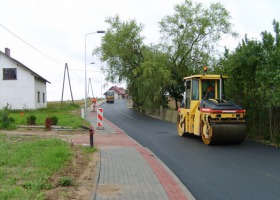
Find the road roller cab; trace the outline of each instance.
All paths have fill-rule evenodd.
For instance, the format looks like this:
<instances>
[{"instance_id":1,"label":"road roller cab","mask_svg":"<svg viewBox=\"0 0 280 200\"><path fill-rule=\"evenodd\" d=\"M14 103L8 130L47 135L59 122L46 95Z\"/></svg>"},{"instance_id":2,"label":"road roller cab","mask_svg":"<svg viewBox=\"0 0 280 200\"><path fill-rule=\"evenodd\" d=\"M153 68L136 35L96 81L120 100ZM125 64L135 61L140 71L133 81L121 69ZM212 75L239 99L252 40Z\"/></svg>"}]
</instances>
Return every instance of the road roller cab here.
<instances>
[{"instance_id":1,"label":"road roller cab","mask_svg":"<svg viewBox=\"0 0 280 200\"><path fill-rule=\"evenodd\" d=\"M179 135L183 136L186 134L193 134L201 137L204 143L208 145L223 144L239 144L245 139L246 133L245 115L246 111L239 105L231 101L225 100L224 85L224 81L229 77L220 75L209 75L204 73L204 74L190 76L184 78L185 89L184 96L181 108L178 109L178 119L177 126Z\"/></svg>"}]
</instances>

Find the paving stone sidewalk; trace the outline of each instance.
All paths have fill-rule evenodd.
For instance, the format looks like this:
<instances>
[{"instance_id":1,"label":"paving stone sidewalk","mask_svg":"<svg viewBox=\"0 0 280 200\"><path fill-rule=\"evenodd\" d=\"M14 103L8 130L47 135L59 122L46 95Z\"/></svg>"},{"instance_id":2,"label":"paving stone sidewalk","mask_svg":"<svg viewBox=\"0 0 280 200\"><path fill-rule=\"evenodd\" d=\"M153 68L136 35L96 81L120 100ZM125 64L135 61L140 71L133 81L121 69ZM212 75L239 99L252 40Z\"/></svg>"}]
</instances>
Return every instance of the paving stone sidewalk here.
<instances>
[{"instance_id":1,"label":"paving stone sidewalk","mask_svg":"<svg viewBox=\"0 0 280 200\"><path fill-rule=\"evenodd\" d=\"M103 121L104 130L97 130L97 116L96 112L88 111L88 120L95 130L94 139L94 145L98 147L100 155L100 163L98 176L96 180L97 184L97 188L93 192L92 199L97 200L120 200L124 199L151 200L181 200L194 199L194 198L178 179L154 154L131 138L115 125L105 119ZM86 133L84 138L74 138L74 144L89 144L89 137Z\"/></svg>"}]
</instances>

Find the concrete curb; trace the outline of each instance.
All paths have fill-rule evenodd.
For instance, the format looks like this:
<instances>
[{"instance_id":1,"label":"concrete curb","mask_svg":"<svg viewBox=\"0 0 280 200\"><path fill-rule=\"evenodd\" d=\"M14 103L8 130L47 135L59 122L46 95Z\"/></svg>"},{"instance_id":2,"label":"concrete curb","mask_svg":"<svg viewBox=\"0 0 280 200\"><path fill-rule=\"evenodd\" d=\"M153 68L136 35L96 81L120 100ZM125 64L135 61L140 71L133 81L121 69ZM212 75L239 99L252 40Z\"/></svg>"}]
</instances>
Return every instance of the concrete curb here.
<instances>
[{"instance_id":1,"label":"concrete curb","mask_svg":"<svg viewBox=\"0 0 280 200\"><path fill-rule=\"evenodd\" d=\"M163 162L149 149L143 146L124 132L124 131L114 124L106 119L104 116L104 122L112 128L109 128L112 133L119 134L123 134L131 141L139 147L134 147L143 157L154 172L156 176L162 185L162 186L165 190L166 193L170 199L182 199L195 200L195 198L191 193L184 185L181 181ZM95 186L93 191L91 194L91 199L95 200L98 196L97 191L101 173L101 150L102 146L99 149L99 160L97 172L94 182ZM149 155L154 155L150 158ZM101 104L103 103L105 102L101 102ZM149 154L148 156L146 155Z\"/></svg>"},{"instance_id":2,"label":"concrete curb","mask_svg":"<svg viewBox=\"0 0 280 200\"><path fill-rule=\"evenodd\" d=\"M190 200L196 200L194 196L191 193L184 185L178 177L163 163L150 149L146 148L147 150L148 151L156 157L157 159L169 174L178 184L180 187L184 192L188 198Z\"/></svg>"},{"instance_id":3,"label":"concrete curb","mask_svg":"<svg viewBox=\"0 0 280 200\"><path fill-rule=\"evenodd\" d=\"M118 133L124 134L129 138L142 149L146 149L145 150L150 153L149 154L153 155L156 160L161 164L164 169L178 185L179 187L189 200L195 200L195 198L191 193L184 185L178 177L162 162L151 150L143 146L135 140L128 135L121 129L117 126L105 118L104 117L104 121L113 129ZM138 148L136 148L140 154L142 154L141 153ZM150 166L151 168L153 167L151 166Z\"/></svg>"}]
</instances>

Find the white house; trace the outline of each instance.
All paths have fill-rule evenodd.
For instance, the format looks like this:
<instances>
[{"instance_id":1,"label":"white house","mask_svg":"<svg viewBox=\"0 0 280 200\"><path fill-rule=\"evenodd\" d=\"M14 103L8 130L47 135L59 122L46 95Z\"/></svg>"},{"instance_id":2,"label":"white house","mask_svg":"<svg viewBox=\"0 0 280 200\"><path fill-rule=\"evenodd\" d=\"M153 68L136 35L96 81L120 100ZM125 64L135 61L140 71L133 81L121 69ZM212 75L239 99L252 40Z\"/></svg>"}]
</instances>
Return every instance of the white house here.
<instances>
[{"instance_id":1,"label":"white house","mask_svg":"<svg viewBox=\"0 0 280 200\"><path fill-rule=\"evenodd\" d=\"M45 79L21 63L10 56L10 51L7 47L4 54L1 50L0 53L0 110L7 106L11 109L32 109L43 108L47 107L47 95L46 84L50 82Z\"/></svg>"}]
</instances>

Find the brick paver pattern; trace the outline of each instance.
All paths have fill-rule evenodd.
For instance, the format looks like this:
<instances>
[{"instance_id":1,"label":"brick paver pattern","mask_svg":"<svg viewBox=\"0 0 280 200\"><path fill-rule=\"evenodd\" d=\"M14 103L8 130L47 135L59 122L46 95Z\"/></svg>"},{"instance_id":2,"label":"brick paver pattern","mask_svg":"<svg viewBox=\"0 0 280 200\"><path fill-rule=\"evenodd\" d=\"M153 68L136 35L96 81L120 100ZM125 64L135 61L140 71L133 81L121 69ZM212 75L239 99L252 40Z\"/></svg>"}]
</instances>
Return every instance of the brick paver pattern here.
<instances>
[{"instance_id":1,"label":"brick paver pattern","mask_svg":"<svg viewBox=\"0 0 280 200\"><path fill-rule=\"evenodd\" d=\"M123 199L152 200L185 200L189 199L185 192L168 172L158 158L147 149L139 144L127 135L119 128L104 118L106 131L100 131L94 134L94 143L99 149L101 158L100 163L99 181L98 182L97 191L95 194L95 199L100 200L119 200ZM73 142L77 144L86 144L90 142L86 133L84 138L73 138Z\"/></svg>"},{"instance_id":2,"label":"brick paver pattern","mask_svg":"<svg viewBox=\"0 0 280 200\"><path fill-rule=\"evenodd\" d=\"M102 148L101 153L101 164L99 184L97 185L101 186L101 190L99 190L100 187L97 188L96 200L111 199L150 199L148 200L157 199L168 200L168 196L151 168L145 163L145 159L141 156L135 148L131 147L111 147L107 148ZM107 186L107 189L115 189L115 193L114 191L113 194L103 193L102 188Z\"/></svg>"},{"instance_id":3,"label":"brick paver pattern","mask_svg":"<svg viewBox=\"0 0 280 200\"><path fill-rule=\"evenodd\" d=\"M158 160L158 159L145 148L137 143L135 141L119 130L117 130L117 133L108 135L109 134L95 135L96 146L122 147L131 147L136 149L140 154L134 152L133 155L136 158L132 160L138 165L136 160L144 162L141 159L145 159L156 176L167 194L168 198L167 199L174 200L184 200L188 199L185 194L177 183L170 175ZM143 198L146 199L165 199L164 197L158 198L154 198L160 196L157 194L151 198ZM141 171L134 171L138 168L131 168L129 169L137 173L142 177ZM102 149L101 153L102 153L101 157L105 156ZM127 150L132 148L125 148L126 152ZM124 156L123 161L125 164L125 158ZM147 172L150 169L146 169ZM153 174L149 176L153 177ZM131 150L128 152L132 153ZM129 158L128 160L133 161ZM127 155L125 154L125 152L123 156ZM147 168L149 168L147 165L146 164ZM120 159L116 159L116 161L118 160ZM101 163L103 159L102 158ZM162 194L162 192L159 193ZM120 151L123 152L125 151ZM101 171L102 173L102 168ZM119 172L114 172L117 173ZM141 184L143 183L138 183Z\"/></svg>"}]
</instances>

